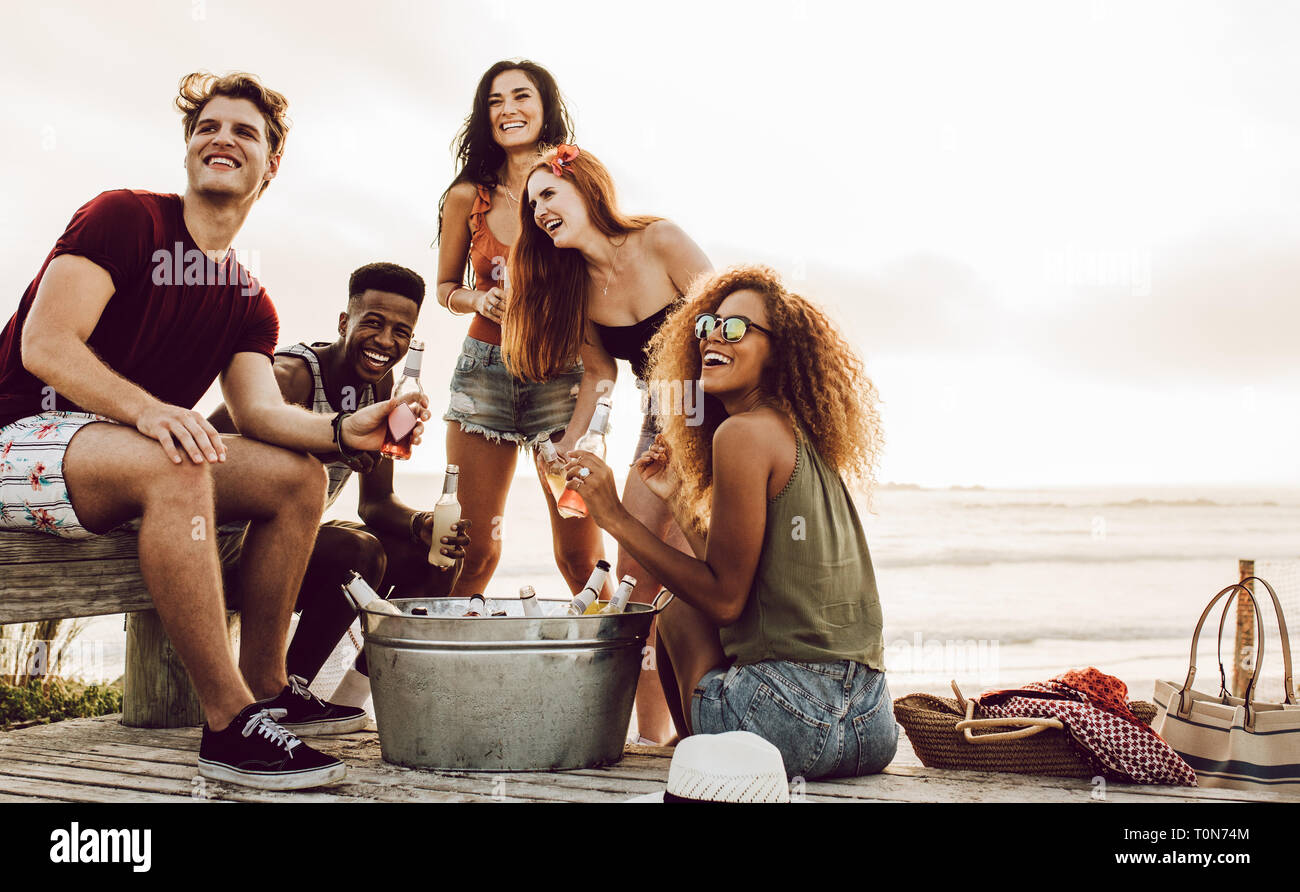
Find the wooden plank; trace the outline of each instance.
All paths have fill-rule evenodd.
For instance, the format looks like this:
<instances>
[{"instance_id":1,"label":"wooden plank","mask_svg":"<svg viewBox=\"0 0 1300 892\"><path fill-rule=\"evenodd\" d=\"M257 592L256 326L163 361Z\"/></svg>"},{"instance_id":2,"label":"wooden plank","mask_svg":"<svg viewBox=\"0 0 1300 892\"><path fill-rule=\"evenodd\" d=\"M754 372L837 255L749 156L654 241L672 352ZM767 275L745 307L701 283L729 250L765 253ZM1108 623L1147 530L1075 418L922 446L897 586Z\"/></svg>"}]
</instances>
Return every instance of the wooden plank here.
<instances>
[{"instance_id":1,"label":"wooden plank","mask_svg":"<svg viewBox=\"0 0 1300 892\"><path fill-rule=\"evenodd\" d=\"M346 781L325 789L331 801L621 801L665 787L672 749L663 747L629 747L624 758L613 766L565 772L444 772L406 769L383 762L376 734L365 732L308 739L313 746L342 758L350 766ZM0 735L0 770L9 775L31 773L15 769L15 764L31 765L38 770L55 761L70 767L82 764L105 775L130 774L167 777L179 783L196 776L198 729L147 731L122 727L111 717L77 720ZM896 763L877 776L806 783L801 794L809 801L1091 802L1093 789L1090 779L933 769ZM1160 787L1107 783L1107 802L1214 801L1296 801L1296 797L1280 794L1206 788ZM212 798L267 799L269 794L220 784ZM276 801L307 801L301 797L322 795L312 792L271 794ZM27 790L12 791L0 786L0 792L29 796ZM106 778L92 775L86 783L103 784Z\"/></svg>"},{"instance_id":2,"label":"wooden plank","mask_svg":"<svg viewBox=\"0 0 1300 892\"><path fill-rule=\"evenodd\" d=\"M105 535L83 540L69 540L41 533L0 531L0 624L46 619L101 615L147 609L153 606L139 571L136 533L132 530L118 530Z\"/></svg>"},{"instance_id":3,"label":"wooden plank","mask_svg":"<svg viewBox=\"0 0 1300 892\"><path fill-rule=\"evenodd\" d=\"M333 787L296 791L261 791L199 778L196 772L181 779L152 774L133 774L89 768L13 761L0 761L0 778L20 777L35 780L77 784L89 789L167 796L173 799L212 801L232 800L237 801L349 802L352 797L333 792ZM0 781L0 790L6 789Z\"/></svg>"},{"instance_id":4,"label":"wooden plank","mask_svg":"<svg viewBox=\"0 0 1300 892\"><path fill-rule=\"evenodd\" d=\"M29 743L25 745L5 742L0 742L0 759L8 758L12 753L45 754L76 753L91 757L105 757L120 756L137 760L142 763L155 763L161 765L184 766L197 770L197 751L178 751L153 747L131 745L118 742L104 743L89 741L70 741L46 740L37 745Z\"/></svg>"},{"instance_id":5,"label":"wooden plank","mask_svg":"<svg viewBox=\"0 0 1300 892\"><path fill-rule=\"evenodd\" d=\"M128 572L123 562L89 562L72 561L53 565L32 563L0 567L0 624L59 618L92 616L152 608L152 601L137 570Z\"/></svg>"},{"instance_id":6,"label":"wooden plank","mask_svg":"<svg viewBox=\"0 0 1300 892\"><path fill-rule=\"evenodd\" d=\"M407 769L381 762L360 763L351 760L347 780L323 789L331 801L572 801L576 799L618 801L630 797L621 785L613 786L576 779L566 787L560 775L542 774L540 783L506 782L503 793L492 775L446 774ZM321 801L321 793L269 793L208 781L204 787L197 786L196 752L148 748L115 742L83 745L62 741L58 750L50 746L56 741L42 741L39 747L0 742L0 771L27 776L44 776L50 765L87 768L157 779L171 779L204 790L205 798L265 801L289 796L294 801ZM178 786L122 782L128 786L179 790ZM85 781L97 784L113 782L94 772L88 772Z\"/></svg>"},{"instance_id":7,"label":"wooden plank","mask_svg":"<svg viewBox=\"0 0 1300 892\"><path fill-rule=\"evenodd\" d=\"M1156 786L1107 781L1106 791L1108 800L1114 792L1141 797L1145 801L1187 801L1298 802L1300 798L1288 794L1204 787ZM1022 775L998 772L961 771L890 766L884 773L902 778L940 777L979 785L993 782L1013 783L1027 790L1058 788L1067 785L1077 785L1078 790L1090 792L1093 787L1089 778L1063 778L1041 775ZM852 785L865 782L871 778L854 778L832 783Z\"/></svg>"},{"instance_id":8,"label":"wooden plank","mask_svg":"<svg viewBox=\"0 0 1300 892\"><path fill-rule=\"evenodd\" d=\"M146 793L117 789L108 789L76 783L42 780L0 773L0 793L26 795L59 801L121 803L152 802L178 802L178 797L155 793ZM187 796L184 801L192 801Z\"/></svg>"},{"instance_id":9,"label":"wooden plank","mask_svg":"<svg viewBox=\"0 0 1300 892\"><path fill-rule=\"evenodd\" d=\"M36 563L52 563L76 561L135 561L138 568L137 534L131 530L117 530L101 536L78 540L70 540L44 533L28 532L0 531L0 565Z\"/></svg>"}]
</instances>

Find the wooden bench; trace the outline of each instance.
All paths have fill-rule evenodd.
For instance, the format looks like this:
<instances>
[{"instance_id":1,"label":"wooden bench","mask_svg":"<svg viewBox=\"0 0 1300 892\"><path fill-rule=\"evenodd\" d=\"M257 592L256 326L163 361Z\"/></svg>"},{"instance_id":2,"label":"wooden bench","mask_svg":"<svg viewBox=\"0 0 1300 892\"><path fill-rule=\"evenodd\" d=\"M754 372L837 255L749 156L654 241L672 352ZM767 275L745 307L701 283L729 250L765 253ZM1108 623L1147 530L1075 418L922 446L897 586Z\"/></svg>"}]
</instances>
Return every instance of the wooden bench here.
<instances>
[{"instance_id":1,"label":"wooden bench","mask_svg":"<svg viewBox=\"0 0 1300 892\"><path fill-rule=\"evenodd\" d=\"M171 728L201 725L204 717L184 666L165 634L140 573L135 533L125 529L87 540L65 540L44 534L0 531L0 624L127 613L123 723L134 727ZM239 622L237 613L228 613L228 630L237 646Z\"/></svg>"}]
</instances>

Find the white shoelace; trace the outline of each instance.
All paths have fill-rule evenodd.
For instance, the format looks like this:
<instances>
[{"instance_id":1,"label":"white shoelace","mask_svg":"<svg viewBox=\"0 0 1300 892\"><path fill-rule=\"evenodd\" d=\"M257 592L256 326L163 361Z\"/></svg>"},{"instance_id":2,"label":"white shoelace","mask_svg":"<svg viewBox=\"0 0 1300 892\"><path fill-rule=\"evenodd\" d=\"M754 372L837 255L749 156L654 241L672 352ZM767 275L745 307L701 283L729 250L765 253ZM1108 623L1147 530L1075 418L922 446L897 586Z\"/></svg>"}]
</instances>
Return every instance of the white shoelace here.
<instances>
[{"instance_id":1,"label":"white shoelace","mask_svg":"<svg viewBox=\"0 0 1300 892\"><path fill-rule=\"evenodd\" d=\"M262 709L249 719L242 732L242 736L249 737L255 732L259 734L266 739L284 748L291 758L295 748L301 744L301 740L293 734L278 724L278 720L287 714L287 710L281 709Z\"/></svg>"},{"instance_id":2,"label":"white shoelace","mask_svg":"<svg viewBox=\"0 0 1300 892\"><path fill-rule=\"evenodd\" d=\"M289 675L289 682L292 693L310 701L314 700L324 705L321 699L307 688L308 683L306 679L295 675Z\"/></svg>"}]
</instances>

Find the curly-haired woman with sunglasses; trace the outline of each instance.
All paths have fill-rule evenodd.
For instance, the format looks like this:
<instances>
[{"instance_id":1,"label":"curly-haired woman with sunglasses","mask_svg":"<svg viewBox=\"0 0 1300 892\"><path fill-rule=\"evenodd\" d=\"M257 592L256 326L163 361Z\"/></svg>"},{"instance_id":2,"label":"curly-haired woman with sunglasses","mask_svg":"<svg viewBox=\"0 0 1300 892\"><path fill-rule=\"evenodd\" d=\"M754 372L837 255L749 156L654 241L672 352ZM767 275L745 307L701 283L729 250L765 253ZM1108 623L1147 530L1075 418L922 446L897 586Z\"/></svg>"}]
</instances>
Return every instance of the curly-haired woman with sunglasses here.
<instances>
[{"instance_id":1,"label":"curly-haired woman with sunglasses","mask_svg":"<svg viewBox=\"0 0 1300 892\"><path fill-rule=\"evenodd\" d=\"M883 667L882 618L869 551L846 479L865 491L872 484L881 444L876 392L857 355L822 312L804 298L786 291L773 271L742 266L700 282L661 328L652 345L651 383L698 380L709 405L700 426L673 412L659 414L662 433L636 466L645 485L669 503L696 556L669 548L620 503L609 468L591 453L572 452L568 476L597 522L677 596L659 617L659 671L676 722L694 734L748 729L780 748L788 773L806 778L868 774L883 769L893 757L898 736Z\"/></svg>"},{"instance_id":2,"label":"curly-haired woman with sunglasses","mask_svg":"<svg viewBox=\"0 0 1300 892\"><path fill-rule=\"evenodd\" d=\"M653 216L627 216L618 209L611 174L593 154L575 146L563 145L544 154L527 175L525 203L521 206L521 233L512 253L509 270L514 295L504 328L504 359L513 374L524 380L543 381L581 358L584 371L576 407L567 432L558 445L562 454L573 446L592 416L597 398L611 393L619 359L628 360L638 380L644 382L647 343L694 279L712 268L702 250L676 224ZM628 473L623 502L645 525L667 539L675 533L671 514L660 498L643 485L639 474ZM637 698L637 720L640 736L655 742L670 738L669 714L652 671L646 671ZM620 550L617 573L638 578L631 598L648 603L660 588L654 574ZM647 449L655 434L653 415L646 414L636 455ZM686 549L686 541L675 535L670 541Z\"/></svg>"}]
</instances>

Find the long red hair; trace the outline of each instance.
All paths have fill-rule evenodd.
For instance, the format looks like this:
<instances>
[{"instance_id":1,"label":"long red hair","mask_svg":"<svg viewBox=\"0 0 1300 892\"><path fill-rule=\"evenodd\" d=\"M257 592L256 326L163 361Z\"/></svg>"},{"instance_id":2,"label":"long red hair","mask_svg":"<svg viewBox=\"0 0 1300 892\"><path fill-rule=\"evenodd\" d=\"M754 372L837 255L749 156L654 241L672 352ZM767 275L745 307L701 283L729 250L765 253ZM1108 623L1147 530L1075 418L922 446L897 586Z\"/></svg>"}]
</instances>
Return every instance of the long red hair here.
<instances>
[{"instance_id":1,"label":"long red hair","mask_svg":"<svg viewBox=\"0 0 1300 892\"><path fill-rule=\"evenodd\" d=\"M587 288L589 277L585 260L576 248L556 248L550 237L535 222L529 201L520 201L521 234L511 250L508 268L511 297L503 323L502 350L504 362L512 375L525 381L542 382L572 367L578 360L587 323ZM563 177L572 182L583 201L591 223L610 239L643 229L660 218L652 216L627 216L618 209L613 180L606 167L591 153L584 150L563 165ZM526 178L524 188L527 195L527 181L537 170L551 171L558 149L545 150Z\"/></svg>"}]
</instances>

